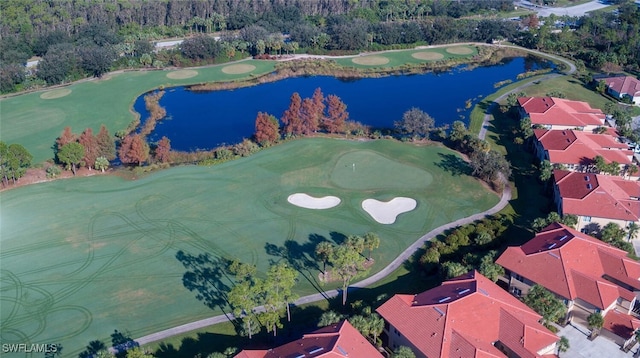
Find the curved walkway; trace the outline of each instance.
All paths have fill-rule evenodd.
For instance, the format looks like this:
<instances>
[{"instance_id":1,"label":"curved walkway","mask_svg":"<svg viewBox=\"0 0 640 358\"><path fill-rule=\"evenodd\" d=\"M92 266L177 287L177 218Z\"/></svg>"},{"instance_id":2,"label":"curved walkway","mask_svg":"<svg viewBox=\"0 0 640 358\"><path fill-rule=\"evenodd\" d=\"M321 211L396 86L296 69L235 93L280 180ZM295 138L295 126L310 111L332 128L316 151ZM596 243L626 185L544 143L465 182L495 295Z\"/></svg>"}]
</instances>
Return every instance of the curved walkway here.
<instances>
[{"instance_id":1,"label":"curved walkway","mask_svg":"<svg viewBox=\"0 0 640 358\"><path fill-rule=\"evenodd\" d=\"M428 241L450 229L476 221L490 215L496 214L506 206L512 197L511 187L506 179L501 178L505 185L500 201L493 207L487 210L449 223L436 228L425 234L412 244L387 266L375 274L365 279L350 285L349 290L353 290L369 286L383 279L397 269L422 246ZM167 329L135 339L136 344L143 345L158 341L177 335L234 319L233 315L219 315ZM550 74L519 86L496 98L486 113L482 128L478 137L484 139L488 123L491 119L491 114L497 103L510 93L531 86L535 81L544 80L559 76L561 74ZM517 46L505 45L494 45L478 43L469 43L469 44L516 48L539 56L546 57L565 63L569 68L567 75L576 72L576 66L569 60L553 55L546 54L539 51L526 49ZM295 306L319 301L337 296L342 292L339 290L330 290L302 297L295 301ZM256 311L261 311L263 307L256 307ZM326 57L324 56L312 56L316 58ZM451 44L441 46L453 46Z\"/></svg>"},{"instance_id":2,"label":"curved walkway","mask_svg":"<svg viewBox=\"0 0 640 358\"><path fill-rule=\"evenodd\" d=\"M499 102L505 98L511 93L517 92L532 85L536 82L548 80L557 77L561 76L561 74L554 73L550 74L544 75L528 82L520 85L506 92L493 100L491 104L486 110L481 128L478 137L484 140L486 136L487 129L492 118L492 114L496 109ZM505 45L496 45L503 47L516 48L543 57L547 57L565 64L570 68L566 72L567 75L571 75L577 71L575 64L569 60L555 55L548 54L535 50L525 49L517 46Z\"/></svg>"}]
</instances>

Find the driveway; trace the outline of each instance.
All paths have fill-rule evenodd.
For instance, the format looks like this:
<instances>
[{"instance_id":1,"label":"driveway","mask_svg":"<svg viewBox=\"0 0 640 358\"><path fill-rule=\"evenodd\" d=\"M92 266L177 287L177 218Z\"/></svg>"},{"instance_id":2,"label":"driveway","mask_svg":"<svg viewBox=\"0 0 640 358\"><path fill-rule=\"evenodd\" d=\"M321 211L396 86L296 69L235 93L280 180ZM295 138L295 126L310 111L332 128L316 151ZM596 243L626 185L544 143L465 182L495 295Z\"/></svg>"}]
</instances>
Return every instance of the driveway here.
<instances>
[{"instance_id":1,"label":"driveway","mask_svg":"<svg viewBox=\"0 0 640 358\"><path fill-rule=\"evenodd\" d=\"M595 0L590 2L574 6L558 8L536 5L528 1L520 1L515 4L531 10L536 11L539 17L547 17L552 14L559 16L564 16L579 17L583 16L588 12L596 10L610 6L610 4L604 3L600 0Z\"/></svg>"},{"instance_id":2,"label":"driveway","mask_svg":"<svg viewBox=\"0 0 640 358\"><path fill-rule=\"evenodd\" d=\"M638 347L634 347L627 353L623 352L617 344L601 336L596 337L592 342L587 339L588 331L585 327L568 325L557 333L558 336L565 336L569 341L570 347L567 351L560 354L560 357L583 358L628 358L633 357Z\"/></svg>"}]
</instances>

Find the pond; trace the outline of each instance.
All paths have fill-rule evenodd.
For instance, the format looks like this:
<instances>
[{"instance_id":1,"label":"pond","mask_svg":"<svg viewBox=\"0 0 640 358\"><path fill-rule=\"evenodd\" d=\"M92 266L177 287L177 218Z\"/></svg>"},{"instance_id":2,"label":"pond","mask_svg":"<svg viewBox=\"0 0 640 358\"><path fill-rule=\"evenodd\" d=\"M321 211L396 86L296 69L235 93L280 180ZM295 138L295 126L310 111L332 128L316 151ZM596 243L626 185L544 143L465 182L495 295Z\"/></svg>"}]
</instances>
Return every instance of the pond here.
<instances>
[{"instance_id":1,"label":"pond","mask_svg":"<svg viewBox=\"0 0 640 358\"><path fill-rule=\"evenodd\" d=\"M213 149L221 145L237 143L252 136L255 130L255 119L258 112L266 112L280 118L289 105L291 95L296 91L303 98L312 96L314 90L320 87L325 95L332 94L339 96L347 106L351 120L376 128L392 128L394 122L401 119L404 112L413 107L417 107L431 115L439 126L462 120L468 124L468 116L471 109L466 107L469 101L473 104L495 91L494 84L499 81L510 80L515 81L518 74L528 71L551 66L549 62L539 62L533 58L510 58L497 65L470 69L466 66L460 66L443 73L430 73L415 75L399 75L377 78L343 79L327 76L313 76L292 78L245 88L205 92L193 92L184 87L170 88L159 102L167 110L167 117L158 123L155 130L149 135L149 141L154 142L166 135L171 141L172 149L186 151ZM134 110L140 113L143 120L149 117L144 105L144 96L139 96L134 105Z\"/></svg>"}]
</instances>

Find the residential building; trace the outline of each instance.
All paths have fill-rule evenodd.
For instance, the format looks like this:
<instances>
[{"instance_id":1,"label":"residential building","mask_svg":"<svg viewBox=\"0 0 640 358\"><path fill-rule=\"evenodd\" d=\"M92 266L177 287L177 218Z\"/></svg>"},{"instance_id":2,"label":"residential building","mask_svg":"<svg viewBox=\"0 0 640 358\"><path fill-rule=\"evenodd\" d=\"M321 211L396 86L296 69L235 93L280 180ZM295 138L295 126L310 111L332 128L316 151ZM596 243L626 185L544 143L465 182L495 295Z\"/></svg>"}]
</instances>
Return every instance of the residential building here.
<instances>
[{"instance_id":1,"label":"residential building","mask_svg":"<svg viewBox=\"0 0 640 358\"><path fill-rule=\"evenodd\" d=\"M556 344L559 338L539 323L541 316L487 278L475 271L443 282L440 286L416 295L396 294L376 310L385 319L385 328L383 336L392 350L400 346L406 346L412 349L417 357L555 357Z\"/></svg>"},{"instance_id":2,"label":"residential building","mask_svg":"<svg viewBox=\"0 0 640 358\"><path fill-rule=\"evenodd\" d=\"M564 170L554 170L553 174L554 186L554 200L559 214L564 215L570 214L578 217L577 229L586 232L594 231L595 226L602 227L611 222L615 223L625 228L632 223L640 224L640 182L625 180L620 177L587 173L572 172Z\"/></svg>"},{"instance_id":3,"label":"residential building","mask_svg":"<svg viewBox=\"0 0 640 358\"><path fill-rule=\"evenodd\" d=\"M599 109L592 109L588 103L580 101L574 101L552 97L522 97L517 99L520 105L519 110L521 118L529 117L533 126L540 126L547 129L577 129L587 131L593 131L594 129L605 125L605 114Z\"/></svg>"},{"instance_id":4,"label":"residential building","mask_svg":"<svg viewBox=\"0 0 640 358\"><path fill-rule=\"evenodd\" d=\"M632 343L633 333L640 325L637 298L640 293L640 263L627 257L626 252L564 225L557 223L553 223L545 228L523 246L509 247L495 262L504 267L509 280L509 290L516 296L526 295L530 287L537 283L553 293L567 305L568 311L567 320L585 326L587 318L592 312L600 312L605 319L602 335L609 337L623 346Z\"/></svg>"},{"instance_id":5,"label":"residential building","mask_svg":"<svg viewBox=\"0 0 640 358\"><path fill-rule=\"evenodd\" d=\"M640 105L640 80L637 79L631 76L619 76L617 77L612 77L602 78L599 80L605 81L607 88L607 92L613 96L621 99L626 97L637 105Z\"/></svg>"},{"instance_id":6,"label":"residential building","mask_svg":"<svg viewBox=\"0 0 640 358\"><path fill-rule=\"evenodd\" d=\"M620 142L610 135L606 134L597 134L567 129L568 130L558 130L534 129L535 142L534 145L536 155L540 161L549 160L551 164L558 166L560 165L568 170L581 172L593 170L593 159L597 156L601 156L607 164L612 162L616 162L620 164L620 173L624 173L625 169L634 164L633 151L629 149L628 145ZM633 175L637 179L638 174L637 172Z\"/></svg>"},{"instance_id":7,"label":"residential building","mask_svg":"<svg viewBox=\"0 0 640 358\"><path fill-rule=\"evenodd\" d=\"M320 358L342 358L346 357L353 358L383 358L382 354L345 319L339 323L321 328L311 333L305 335L301 338L297 340L272 349L262 350L243 350L234 357L239 358Z\"/></svg>"}]
</instances>

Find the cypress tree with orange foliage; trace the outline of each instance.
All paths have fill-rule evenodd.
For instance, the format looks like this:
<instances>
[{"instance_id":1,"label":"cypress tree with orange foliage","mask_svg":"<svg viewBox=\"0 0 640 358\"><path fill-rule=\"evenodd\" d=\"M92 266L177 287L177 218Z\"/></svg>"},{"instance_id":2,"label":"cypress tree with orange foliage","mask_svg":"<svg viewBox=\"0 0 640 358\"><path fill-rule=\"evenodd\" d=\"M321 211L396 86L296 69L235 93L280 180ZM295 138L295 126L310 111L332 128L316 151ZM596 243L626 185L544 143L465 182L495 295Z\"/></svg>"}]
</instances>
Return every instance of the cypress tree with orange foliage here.
<instances>
[{"instance_id":1,"label":"cypress tree with orange foliage","mask_svg":"<svg viewBox=\"0 0 640 358\"><path fill-rule=\"evenodd\" d=\"M312 99L305 98L302 103L300 114L302 127L301 128L302 134L310 134L318 131L319 127L318 117L315 108L316 108Z\"/></svg>"},{"instance_id":2,"label":"cypress tree with orange foliage","mask_svg":"<svg viewBox=\"0 0 640 358\"><path fill-rule=\"evenodd\" d=\"M149 153L149 147L148 145L142 136L136 134L127 136L122 140L120 149L119 150L119 156L122 163L127 164L135 164L139 165L143 163L148 159Z\"/></svg>"},{"instance_id":3,"label":"cypress tree with orange foliage","mask_svg":"<svg viewBox=\"0 0 640 358\"><path fill-rule=\"evenodd\" d=\"M289 108L285 111L281 119L283 123L283 134L298 135L302 133L301 108L302 100L299 93L295 92L291 97L290 104Z\"/></svg>"},{"instance_id":4,"label":"cypress tree with orange foliage","mask_svg":"<svg viewBox=\"0 0 640 358\"><path fill-rule=\"evenodd\" d=\"M256 130L255 137L256 141L262 145L275 142L279 137L279 125L277 119L273 116L267 113L259 112L256 118L255 126Z\"/></svg>"},{"instance_id":5,"label":"cypress tree with orange foliage","mask_svg":"<svg viewBox=\"0 0 640 358\"><path fill-rule=\"evenodd\" d=\"M170 160L170 153L171 149L170 140L165 136L163 136L158 142L156 147L155 150L155 159L160 162L165 163L169 162Z\"/></svg>"},{"instance_id":6,"label":"cypress tree with orange foliage","mask_svg":"<svg viewBox=\"0 0 640 358\"><path fill-rule=\"evenodd\" d=\"M323 123L323 126L325 130L331 133L337 133L344 132L345 128L345 123L349 116L348 112L346 111L347 107L338 96L334 95L327 95L327 115Z\"/></svg>"},{"instance_id":7,"label":"cypress tree with orange foliage","mask_svg":"<svg viewBox=\"0 0 640 358\"><path fill-rule=\"evenodd\" d=\"M99 149L97 137L93 135L92 128L87 128L81 135L78 141L84 148L84 156L82 160L87 168L91 169L94 165L96 160L99 156Z\"/></svg>"}]
</instances>

